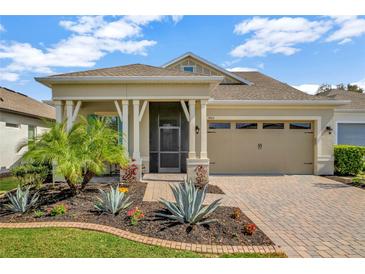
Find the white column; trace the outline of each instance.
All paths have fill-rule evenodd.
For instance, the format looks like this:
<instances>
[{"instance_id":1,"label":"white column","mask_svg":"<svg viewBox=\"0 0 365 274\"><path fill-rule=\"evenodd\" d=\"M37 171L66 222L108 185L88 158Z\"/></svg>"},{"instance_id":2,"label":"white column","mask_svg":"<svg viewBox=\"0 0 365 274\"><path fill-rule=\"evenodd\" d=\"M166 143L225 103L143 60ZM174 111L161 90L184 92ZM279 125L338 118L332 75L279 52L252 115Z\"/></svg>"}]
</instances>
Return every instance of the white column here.
<instances>
[{"instance_id":1,"label":"white column","mask_svg":"<svg viewBox=\"0 0 365 274\"><path fill-rule=\"evenodd\" d=\"M201 100L201 127L200 131L201 141L201 147L200 158L202 159L206 159L207 157L207 100Z\"/></svg>"},{"instance_id":2,"label":"white column","mask_svg":"<svg viewBox=\"0 0 365 274\"><path fill-rule=\"evenodd\" d=\"M61 123L63 120L63 102L61 101L54 101L54 105L56 110L56 121L57 123Z\"/></svg>"},{"instance_id":3,"label":"white column","mask_svg":"<svg viewBox=\"0 0 365 274\"><path fill-rule=\"evenodd\" d=\"M67 128L68 132L72 127L73 123L73 101L69 100L67 101L66 102L66 108Z\"/></svg>"},{"instance_id":4,"label":"white column","mask_svg":"<svg viewBox=\"0 0 365 274\"><path fill-rule=\"evenodd\" d=\"M139 114L139 100L133 100L133 133L134 131L133 138L134 142L133 143L133 157L136 161L138 164L140 161L140 135Z\"/></svg>"},{"instance_id":5,"label":"white column","mask_svg":"<svg viewBox=\"0 0 365 274\"><path fill-rule=\"evenodd\" d=\"M127 100L123 100L122 103L122 118L123 118L122 122L123 140L123 144L129 155L128 139L129 137L128 130L128 123L129 101Z\"/></svg>"},{"instance_id":6,"label":"white column","mask_svg":"<svg viewBox=\"0 0 365 274\"><path fill-rule=\"evenodd\" d=\"M189 159L194 159L196 158L195 145L195 129L196 125L195 120L195 100L189 100Z\"/></svg>"}]
</instances>

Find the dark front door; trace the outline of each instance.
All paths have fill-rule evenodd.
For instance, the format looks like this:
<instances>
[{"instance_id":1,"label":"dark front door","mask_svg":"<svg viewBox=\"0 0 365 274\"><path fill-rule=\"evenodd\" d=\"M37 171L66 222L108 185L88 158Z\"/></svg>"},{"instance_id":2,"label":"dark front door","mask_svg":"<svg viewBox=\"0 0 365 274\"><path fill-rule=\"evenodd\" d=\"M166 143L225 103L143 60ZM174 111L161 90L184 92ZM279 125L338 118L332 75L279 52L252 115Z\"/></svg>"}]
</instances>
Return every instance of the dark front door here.
<instances>
[{"instance_id":1,"label":"dark front door","mask_svg":"<svg viewBox=\"0 0 365 274\"><path fill-rule=\"evenodd\" d=\"M187 131L188 128L186 118L182 112L181 103L150 103L150 172L186 172L186 161L188 145L188 141L186 137L188 136Z\"/></svg>"}]
</instances>

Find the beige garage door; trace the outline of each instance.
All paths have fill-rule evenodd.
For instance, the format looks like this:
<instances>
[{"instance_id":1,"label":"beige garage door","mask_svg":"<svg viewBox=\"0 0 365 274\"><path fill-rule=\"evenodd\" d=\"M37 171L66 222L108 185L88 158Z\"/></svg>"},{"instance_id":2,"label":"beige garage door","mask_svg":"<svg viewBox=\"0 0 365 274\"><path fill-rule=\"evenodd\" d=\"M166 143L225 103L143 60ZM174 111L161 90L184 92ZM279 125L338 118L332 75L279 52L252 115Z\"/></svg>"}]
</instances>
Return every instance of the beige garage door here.
<instances>
[{"instance_id":1,"label":"beige garage door","mask_svg":"<svg viewBox=\"0 0 365 274\"><path fill-rule=\"evenodd\" d=\"M210 173L215 174L313 174L313 156L314 146L313 123L308 121L277 122L267 121L260 122L252 121L208 121L208 156L210 159Z\"/></svg>"}]
</instances>

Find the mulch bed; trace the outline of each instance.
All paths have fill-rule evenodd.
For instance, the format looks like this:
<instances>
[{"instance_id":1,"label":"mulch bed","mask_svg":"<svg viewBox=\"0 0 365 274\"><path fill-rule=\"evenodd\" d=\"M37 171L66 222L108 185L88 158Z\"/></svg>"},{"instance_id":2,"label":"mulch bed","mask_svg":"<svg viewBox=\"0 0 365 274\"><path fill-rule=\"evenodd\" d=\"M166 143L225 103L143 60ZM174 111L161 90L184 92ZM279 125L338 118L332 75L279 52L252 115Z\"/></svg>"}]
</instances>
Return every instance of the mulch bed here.
<instances>
[{"instance_id":1,"label":"mulch bed","mask_svg":"<svg viewBox=\"0 0 365 274\"><path fill-rule=\"evenodd\" d=\"M253 222L241 212L239 219L233 219L234 208L230 207L219 207L209 218L218 220L219 221L208 225L198 225L191 227L186 224L174 223L155 216L156 212L163 212L163 208L158 202L144 202L142 201L146 186L144 183L135 183L130 186L128 192L133 202L131 207L137 207L144 212L145 216L136 226L131 225L125 210L116 216L106 214L102 214L94 210L94 204L98 195L98 188L108 189L108 185L104 184L90 184L83 192L76 196L71 196L69 191L66 185L62 183L50 184L40 190L40 206L36 209L46 212L43 217L36 218L33 211L22 215L7 212L2 205L7 202L7 198L0 199L0 222L25 222L56 221L64 221L87 222L111 226L139 234L156 238L190 243L211 244L234 245L273 245L272 241L258 228L253 235L246 235L243 229L244 225ZM47 213L55 204L64 204L67 209L66 215L52 216Z\"/></svg>"}]
</instances>

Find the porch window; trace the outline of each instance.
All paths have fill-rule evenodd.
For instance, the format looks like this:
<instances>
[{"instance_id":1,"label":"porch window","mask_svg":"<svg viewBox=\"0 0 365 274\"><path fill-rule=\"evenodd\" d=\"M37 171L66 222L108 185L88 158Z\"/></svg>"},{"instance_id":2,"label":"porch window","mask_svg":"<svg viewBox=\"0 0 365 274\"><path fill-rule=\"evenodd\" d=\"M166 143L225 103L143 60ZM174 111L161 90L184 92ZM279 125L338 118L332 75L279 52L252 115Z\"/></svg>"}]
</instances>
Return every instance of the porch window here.
<instances>
[{"instance_id":1,"label":"porch window","mask_svg":"<svg viewBox=\"0 0 365 274\"><path fill-rule=\"evenodd\" d=\"M28 143L34 141L34 140L36 136L36 127L31 125L28 125Z\"/></svg>"}]
</instances>

